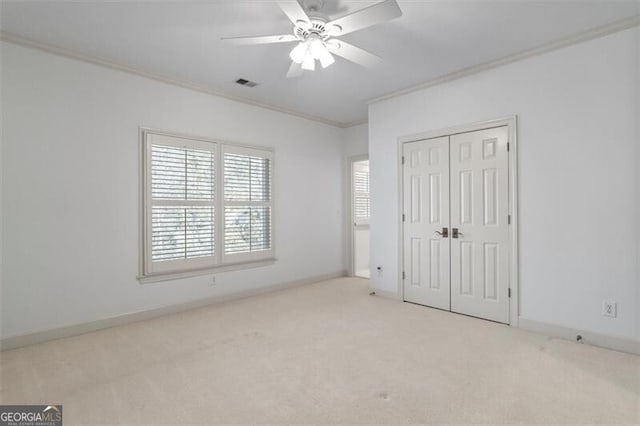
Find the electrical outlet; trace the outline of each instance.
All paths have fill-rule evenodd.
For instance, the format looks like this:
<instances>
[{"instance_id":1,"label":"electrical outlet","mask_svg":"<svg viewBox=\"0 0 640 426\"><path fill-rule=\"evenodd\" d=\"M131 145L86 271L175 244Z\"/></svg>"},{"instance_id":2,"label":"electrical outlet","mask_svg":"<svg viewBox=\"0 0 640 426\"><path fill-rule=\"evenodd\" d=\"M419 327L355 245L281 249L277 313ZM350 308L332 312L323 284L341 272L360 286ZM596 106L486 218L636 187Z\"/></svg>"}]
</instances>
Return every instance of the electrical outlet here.
<instances>
[{"instance_id":1,"label":"electrical outlet","mask_svg":"<svg viewBox=\"0 0 640 426\"><path fill-rule=\"evenodd\" d=\"M604 302L603 300L602 311L602 315L604 316L611 317L615 318L617 315L617 303L614 301L609 300L605 300Z\"/></svg>"}]
</instances>

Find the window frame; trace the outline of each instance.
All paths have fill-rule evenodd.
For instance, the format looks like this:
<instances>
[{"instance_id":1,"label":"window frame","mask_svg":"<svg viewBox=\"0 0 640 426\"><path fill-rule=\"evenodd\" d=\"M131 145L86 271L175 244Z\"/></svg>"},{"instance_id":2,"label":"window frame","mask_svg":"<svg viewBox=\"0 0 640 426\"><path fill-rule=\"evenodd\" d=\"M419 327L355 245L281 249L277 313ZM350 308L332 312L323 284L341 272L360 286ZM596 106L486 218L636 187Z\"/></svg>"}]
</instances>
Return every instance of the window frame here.
<instances>
[{"instance_id":1,"label":"window frame","mask_svg":"<svg viewBox=\"0 0 640 426\"><path fill-rule=\"evenodd\" d=\"M274 149L270 147L241 144L195 136L140 127L139 131L140 145L140 211L139 272L138 279L141 283L168 280L211 273L254 268L275 263L275 245L274 156ZM152 169L150 161L151 157L151 147L154 143L161 144L164 140L167 145L210 151L214 157L214 198L211 204L214 210L214 255L209 257L159 262L152 262L151 255L151 215L153 206L151 184ZM224 152L245 153L266 158L270 160L270 201L262 202L268 204L271 210L271 228L270 249L252 253L224 254Z\"/></svg>"},{"instance_id":2,"label":"window frame","mask_svg":"<svg viewBox=\"0 0 640 426\"><path fill-rule=\"evenodd\" d=\"M224 155L228 153L232 154L253 156L260 155L270 160L270 201L236 201L226 200L224 194L224 182L222 181L221 192L220 196L221 202L221 230L220 238L224 240L224 227L222 224L226 224L226 206L245 206L270 207L271 236L270 237L271 245L269 250L244 253L226 254L224 250L226 249L225 243L222 241L221 263L225 264L234 263L249 262L275 256L273 242L274 238L273 227L273 152L267 153L263 150L242 146L227 144L223 144L220 151L221 174L224 175Z\"/></svg>"},{"instance_id":3,"label":"window frame","mask_svg":"<svg viewBox=\"0 0 640 426\"><path fill-rule=\"evenodd\" d=\"M356 190L356 172L357 174L356 165L358 161L354 161L352 165L351 177L352 181L352 212L354 225L359 226L366 226L370 224L370 165L367 166L367 186L369 191L365 192ZM368 211L369 215L365 218L357 215L357 209L356 204L358 198L366 198L368 205ZM362 161L369 161L367 160L359 160Z\"/></svg>"}]
</instances>

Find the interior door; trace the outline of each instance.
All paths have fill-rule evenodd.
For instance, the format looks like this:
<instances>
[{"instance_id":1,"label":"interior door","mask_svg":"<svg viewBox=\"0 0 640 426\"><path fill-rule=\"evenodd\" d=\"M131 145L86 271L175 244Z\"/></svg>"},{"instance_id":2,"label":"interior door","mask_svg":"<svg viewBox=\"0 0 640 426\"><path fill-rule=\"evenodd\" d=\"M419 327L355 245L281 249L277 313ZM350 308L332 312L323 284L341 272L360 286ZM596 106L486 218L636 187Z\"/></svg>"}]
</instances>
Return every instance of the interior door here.
<instances>
[{"instance_id":1,"label":"interior door","mask_svg":"<svg viewBox=\"0 0 640 426\"><path fill-rule=\"evenodd\" d=\"M508 198L508 127L496 128L450 136L451 218L451 311L505 323L509 323L509 261Z\"/></svg>"},{"instance_id":2,"label":"interior door","mask_svg":"<svg viewBox=\"0 0 640 426\"><path fill-rule=\"evenodd\" d=\"M442 137L403 144L404 165L403 169L404 253L404 300L411 302L448 310L450 309L450 273L448 232L449 222L449 137Z\"/></svg>"},{"instance_id":3,"label":"interior door","mask_svg":"<svg viewBox=\"0 0 640 426\"><path fill-rule=\"evenodd\" d=\"M370 268L369 264L370 252L369 248L370 224L370 207L369 160L352 161L352 186L351 190L352 196L353 248L352 256L353 262L352 268L354 276L365 278L370 278Z\"/></svg>"}]
</instances>

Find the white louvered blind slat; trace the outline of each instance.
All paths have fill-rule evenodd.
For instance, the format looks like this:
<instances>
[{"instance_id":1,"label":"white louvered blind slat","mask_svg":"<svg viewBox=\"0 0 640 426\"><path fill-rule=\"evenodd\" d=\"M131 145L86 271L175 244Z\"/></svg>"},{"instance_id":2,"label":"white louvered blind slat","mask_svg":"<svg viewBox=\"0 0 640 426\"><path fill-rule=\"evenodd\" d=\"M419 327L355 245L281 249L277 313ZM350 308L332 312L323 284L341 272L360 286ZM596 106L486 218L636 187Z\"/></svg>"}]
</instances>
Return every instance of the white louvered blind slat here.
<instances>
[{"instance_id":1,"label":"white louvered blind slat","mask_svg":"<svg viewBox=\"0 0 640 426\"><path fill-rule=\"evenodd\" d=\"M271 231L272 227L271 214L271 159L254 155L225 152L223 162L225 215L224 230L224 253L228 255L252 253L271 249Z\"/></svg>"},{"instance_id":2,"label":"white louvered blind slat","mask_svg":"<svg viewBox=\"0 0 640 426\"><path fill-rule=\"evenodd\" d=\"M356 218L361 219L368 219L370 216L370 202L368 196L355 196L355 214Z\"/></svg>"},{"instance_id":3,"label":"white louvered blind slat","mask_svg":"<svg viewBox=\"0 0 640 426\"><path fill-rule=\"evenodd\" d=\"M215 252L214 208L213 203L215 196L215 172L213 152L188 148L153 144L151 148L151 261L157 262L213 256ZM179 201L181 205L164 205L164 201Z\"/></svg>"},{"instance_id":4,"label":"white louvered blind slat","mask_svg":"<svg viewBox=\"0 0 640 426\"><path fill-rule=\"evenodd\" d=\"M354 173L354 181L355 191L369 193L369 172L365 170L356 170Z\"/></svg>"},{"instance_id":5,"label":"white louvered blind slat","mask_svg":"<svg viewBox=\"0 0 640 426\"><path fill-rule=\"evenodd\" d=\"M355 169L353 173L354 179L354 214L356 221L365 221L369 220L370 214L369 173L368 168Z\"/></svg>"}]
</instances>

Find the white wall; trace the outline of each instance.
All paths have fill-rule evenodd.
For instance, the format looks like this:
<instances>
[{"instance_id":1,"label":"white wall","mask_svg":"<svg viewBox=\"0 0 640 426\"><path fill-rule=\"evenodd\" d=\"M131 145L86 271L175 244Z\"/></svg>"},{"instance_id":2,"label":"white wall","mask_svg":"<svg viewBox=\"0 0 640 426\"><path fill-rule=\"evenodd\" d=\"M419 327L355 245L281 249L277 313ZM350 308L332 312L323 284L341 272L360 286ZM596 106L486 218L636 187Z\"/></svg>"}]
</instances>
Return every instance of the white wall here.
<instances>
[{"instance_id":1,"label":"white wall","mask_svg":"<svg viewBox=\"0 0 640 426\"><path fill-rule=\"evenodd\" d=\"M367 123L346 128L343 133L343 151L345 158L356 156L368 155L368 125Z\"/></svg>"},{"instance_id":2,"label":"white wall","mask_svg":"<svg viewBox=\"0 0 640 426\"><path fill-rule=\"evenodd\" d=\"M522 318L626 338L638 338L640 269L639 265L640 221L638 103L638 57L639 29L634 28L413 93L372 104L369 109L371 182L372 188L372 268L383 266L383 276L373 275L372 287L395 293L399 291L398 270L398 202L397 137L518 114L520 255L520 312ZM603 298L618 301L618 319L605 318L600 314Z\"/></svg>"},{"instance_id":3,"label":"white wall","mask_svg":"<svg viewBox=\"0 0 640 426\"><path fill-rule=\"evenodd\" d=\"M2 337L8 337L255 288L310 277L344 271L342 247L344 225L342 208L343 130L158 82L3 42L2 94L4 150L2 160L5 266L2 272ZM217 284L210 287L211 276L140 285L138 281L139 154L138 125L229 141L275 147L275 237L277 262L272 266L217 275Z\"/></svg>"}]
</instances>

